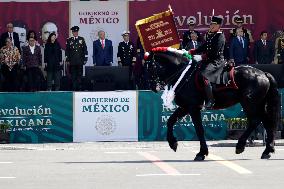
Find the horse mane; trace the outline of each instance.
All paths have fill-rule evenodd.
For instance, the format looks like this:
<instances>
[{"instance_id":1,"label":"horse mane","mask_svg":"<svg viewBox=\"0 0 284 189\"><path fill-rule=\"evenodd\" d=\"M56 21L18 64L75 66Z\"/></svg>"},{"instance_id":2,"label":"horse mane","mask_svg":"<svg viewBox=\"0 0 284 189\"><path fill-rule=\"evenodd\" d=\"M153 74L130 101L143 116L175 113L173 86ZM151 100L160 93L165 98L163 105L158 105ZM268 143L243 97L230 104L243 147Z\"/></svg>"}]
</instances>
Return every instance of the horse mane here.
<instances>
[{"instance_id":1,"label":"horse mane","mask_svg":"<svg viewBox=\"0 0 284 189\"><path fill-rule=\"evenodd\" d=\"M176 49L171 47L157 47L153 48L150 52L152 54L157 54L159 53L178 58L180 61L180 63L187 63L192 60L192 57L185 49L181 50ZM147 59L150 54L145 54L145 59Z\"/></svg>"}]
</instances>

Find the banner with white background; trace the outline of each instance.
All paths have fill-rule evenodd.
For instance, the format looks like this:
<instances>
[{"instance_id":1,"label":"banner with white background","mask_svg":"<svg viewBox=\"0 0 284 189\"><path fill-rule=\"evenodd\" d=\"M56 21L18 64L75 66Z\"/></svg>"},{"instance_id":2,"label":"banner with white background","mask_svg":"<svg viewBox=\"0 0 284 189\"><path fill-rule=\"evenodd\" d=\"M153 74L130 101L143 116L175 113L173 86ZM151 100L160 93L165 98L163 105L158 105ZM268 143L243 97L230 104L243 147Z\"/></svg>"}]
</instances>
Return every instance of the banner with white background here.
<instances>
[{"instance_id":1,"label":"banner with white background","mask_svg":"<svg viewBox=\"0 0 284 189\"><path fill-rule=\"evenodd\" d=\"M138 129L137 106L137 91L111 91L109 92L75 92L74 103L74 114L73 141L76 142L109 141L138 141Z\"/></svg>"},{"instance_id":2,"label":"banner with white background","mask_svg":"<svg viewBox=\"0 0 284 189\"><path fill-rule=\"evenodd\" d=\"M112 41L113 47L113 56L114 64L112 65L117 65L117 56L118 44L123 40L121 35L124 30L127 30L128 26L128 10L127 1L116 1L105 2L107 1L99 2L101 1L85 2L79 1L77 2L71 2L71 11L70 15L71 25L72 26L76 25L80 27L79 35L85 38L87 44L88 52L88 61L86 66L90 66L93 65L93 41L98 40L98 31L103 30L106 34L106 38Z\"/></svg>"}]
</instances>

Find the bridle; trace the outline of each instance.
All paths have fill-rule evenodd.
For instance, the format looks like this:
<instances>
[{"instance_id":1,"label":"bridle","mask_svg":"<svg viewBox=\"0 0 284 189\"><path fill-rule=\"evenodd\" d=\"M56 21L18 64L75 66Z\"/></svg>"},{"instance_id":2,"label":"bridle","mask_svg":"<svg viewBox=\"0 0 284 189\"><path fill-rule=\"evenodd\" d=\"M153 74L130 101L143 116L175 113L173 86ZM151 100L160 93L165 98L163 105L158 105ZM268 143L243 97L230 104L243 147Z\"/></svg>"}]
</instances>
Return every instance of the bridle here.
<instances>
[{"instance_id":1,"label":"bridle","mask_svg":"<svg viewBox=\"0 0 284 189\"><path fill-rule=\"evenodd\" d=\"M152 62L151 61L152 66L151 73L151 78L149 81L149 82L157 84L156 85L157 88L158 86L161 90L165 89L165 86L170 83L174 80L176 79L176 77L180 75L186 68L186 66L185 66L181 69L179 69L169 76L162 81L159 76L158 71L159 73L159 68L163 67L159 65L160 64L155 61L155 55L153 55ZM181 83L178 88L181 89L192 77L198 67L196 63L194 66L194 68L190 74L186 79L185 82Z\"/></svg>"}]
</instances>

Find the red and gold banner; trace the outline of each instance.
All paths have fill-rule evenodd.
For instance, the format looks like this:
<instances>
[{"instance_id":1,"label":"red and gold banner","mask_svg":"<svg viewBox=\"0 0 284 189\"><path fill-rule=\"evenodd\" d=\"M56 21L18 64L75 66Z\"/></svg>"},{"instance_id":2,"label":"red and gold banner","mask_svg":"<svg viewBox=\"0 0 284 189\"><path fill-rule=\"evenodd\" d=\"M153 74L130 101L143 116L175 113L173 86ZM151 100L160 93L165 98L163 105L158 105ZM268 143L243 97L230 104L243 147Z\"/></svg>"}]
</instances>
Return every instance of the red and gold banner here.
<instances>
[{"instance_id":1,"label":"red and gold banner","mask_svg":"<svg viewBox=\"0 0 284 189\"><path fill-rule=\"evenodd\" d=\"M141 20L138 20L135 25L139 35L140 39L145 51L150 51L152 48L160 46L167 47L172 46L170 47L179 48L180 42L173 14L174 13L170 10L163 12Z\"/></svg>"}]
</instances>

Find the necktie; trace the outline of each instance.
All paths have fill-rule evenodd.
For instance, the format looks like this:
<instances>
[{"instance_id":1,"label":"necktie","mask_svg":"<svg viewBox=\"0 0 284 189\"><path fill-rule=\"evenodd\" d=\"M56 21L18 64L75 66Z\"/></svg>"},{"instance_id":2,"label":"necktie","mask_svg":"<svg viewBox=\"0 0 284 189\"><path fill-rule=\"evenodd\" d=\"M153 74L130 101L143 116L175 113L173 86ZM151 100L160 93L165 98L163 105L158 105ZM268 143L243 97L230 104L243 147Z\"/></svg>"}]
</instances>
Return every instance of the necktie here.
<instances>
[{"instance_id":1,"label":"necktie","mask_svg":"<svg viewBox=\"0 0 284 189\"><path fill-rule=\"evenodd\" d=\"M104 40L102 40L102 47L104 50Z\"/></svg>"},{"instance_id":2,"label":"necktie","mask_svg":"<svg viewBox=\"0 0 284 189\"><path fill-rule=\"evenodd\" d=\"M265 47L266 45L266 41L264 39L263 43Z\"/></svg>"},{"instance_id":3,"label":"necktie","mask_svg":"<svg viewBox=\"0 0 284 189\"><path fill-rule=\"evenodd\" d=\"M11 40L14 47L14 45L13 34L11 33L9 33L9 37Z\"/></svg>"},{"instance_id":4,"label":"necktie","mask_svg":"<svg viewBox=\"0 0 284 189\"><path fill-rule=\"evenodd\" d=\"M244 49L244 42L242 37L239 38L239 39L242 46Z\"/></svg>"},{"instance_id":5,"label":"necktie","mask_svg":"<svg viewBox=\"0 0 284 189\"><path fill-rule=\"evenodd\" d=\"M197 42L193 41L193 46L195 50L196 48L196 43Z\"/></svg>"}]
</instances>

